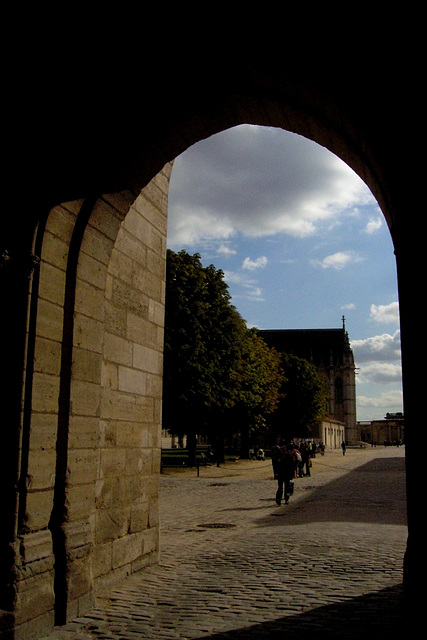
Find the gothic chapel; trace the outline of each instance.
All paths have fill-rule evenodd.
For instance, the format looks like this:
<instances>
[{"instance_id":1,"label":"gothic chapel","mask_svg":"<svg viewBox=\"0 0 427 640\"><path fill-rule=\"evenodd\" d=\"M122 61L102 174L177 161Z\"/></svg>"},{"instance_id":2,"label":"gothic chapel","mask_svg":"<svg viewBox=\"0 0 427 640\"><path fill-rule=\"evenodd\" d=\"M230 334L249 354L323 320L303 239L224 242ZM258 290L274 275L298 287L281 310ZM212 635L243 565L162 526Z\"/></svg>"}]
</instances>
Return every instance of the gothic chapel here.
<instances>
[{"instance_id":1,"label":"gothic chapel","mask_svg":"<svg viewBox=\"0 0 427 640\"><path fill-rule=\"evenodd\" d=\"M345 319L343 315L343 327L338 329L307 329L285 330L263 330L259 331L260 336L266 341L269 346L275 347L277 351L303 358L315 366L318 371L326 374L330 385L329 415L332 420L344 423L345 442L352 443L360 442L356 419L356 400L355 367L354 358L345 324ZM324 434L320 433L320 439L326 441Z\"/></svg>"}]
</instances>

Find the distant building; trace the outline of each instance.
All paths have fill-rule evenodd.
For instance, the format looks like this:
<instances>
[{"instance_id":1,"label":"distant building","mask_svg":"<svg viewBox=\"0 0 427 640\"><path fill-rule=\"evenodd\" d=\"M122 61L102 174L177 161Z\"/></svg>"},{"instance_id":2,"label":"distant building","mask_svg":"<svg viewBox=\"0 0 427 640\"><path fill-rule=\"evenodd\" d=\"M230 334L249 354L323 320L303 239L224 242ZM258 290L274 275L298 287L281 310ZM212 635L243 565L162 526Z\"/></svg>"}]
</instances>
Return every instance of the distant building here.
<instances>
[{"instance_id":1,"label":"distant building","mask_svg":"<svg viewBox=\"0 0 427 640\"><path fill-rule=\"evenodd\" d=\"M164 449L186 449L187 445L187 436L185 435L181 436L174 434L168 429L162 429L161 434L161 448ZM209 438L205 435L196 435L197 442L197 446L207 446Z\"/></svg>"},{"instance_id":2,"label":"distant building","mask_svg":"<svg viewBox=\"0 0 427 640\"><path fill-rule=\"evenodd\" d=\"M360 432L356 419L356 392L355 373L356 369L348 335L345 328L345 319L343 316L343 327L338 329L260 330L259 334L269 346L275 347L277 351L303 358L313 364L319 372L323 372L328 378L330 385L330 399L328 416L322 425L318 426L317 438L324 441L328 447L335 448L340 446L343 434L347 443L355 443L360 441Z\"/></svg>"},{"instance_id":3,"label":"distant building","mask_svg":"<svg viewBox=\"0 0 427 640\"><path fill-rule=\"evenodd\" d=\"M387 413L383 420L378 420L358 422L358 427L360 431L362 441L375 445L398 445L404 443L404 414L400 413Z\"/></svg>"}]
</instances>

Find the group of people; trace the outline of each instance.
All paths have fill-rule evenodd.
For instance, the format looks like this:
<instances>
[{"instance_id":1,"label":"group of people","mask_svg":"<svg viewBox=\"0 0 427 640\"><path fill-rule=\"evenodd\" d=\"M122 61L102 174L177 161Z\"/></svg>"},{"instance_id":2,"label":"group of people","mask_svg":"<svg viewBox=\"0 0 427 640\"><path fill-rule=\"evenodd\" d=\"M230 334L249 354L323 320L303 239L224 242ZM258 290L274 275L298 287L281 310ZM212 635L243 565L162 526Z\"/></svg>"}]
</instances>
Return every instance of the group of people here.
<instances>
[{"instance_id":1,"label":"group of people","mask_svg":"<svg viewBox=\"0 0 427 640\"><path fill-rule=\"evenodd\" d=\"M254 448L249 450L249 459L252 460L260 460L264 461L265 459L265 453L263 449L262 448L258 448L258 446L254 446Z\"/></svg>"},{"instance_id":2,"label":"group of people","mask_svg":"<svg viewBox=\"0 0 427 640\"><path fill-rule=\"evenodd\" d=\"M287 444L277 445L272 449L272 461L274 477L278 482L278 486L276 494L276 503L280 506L283 499L287 505L290 496L293 492L295 477L301 477L310 476L311 460L316 455L316 444L313 442L306 443L301 441L298 446L293 442ZM324 453L324 447L320 446L321 453Z\"/></svg>"}]
</instances>

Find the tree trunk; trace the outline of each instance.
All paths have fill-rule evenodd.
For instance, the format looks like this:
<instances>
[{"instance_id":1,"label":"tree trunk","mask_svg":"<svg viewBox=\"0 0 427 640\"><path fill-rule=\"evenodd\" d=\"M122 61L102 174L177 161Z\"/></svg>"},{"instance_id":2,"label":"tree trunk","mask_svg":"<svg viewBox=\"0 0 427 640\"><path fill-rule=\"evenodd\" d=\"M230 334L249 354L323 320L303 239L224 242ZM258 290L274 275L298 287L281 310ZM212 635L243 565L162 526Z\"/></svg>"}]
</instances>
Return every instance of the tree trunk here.
<instances>
[{"instance_id":1,"label":"tree trunk","mask_svg":"<svg viewBox=\"0 0 427 640\"><path fill-rule=\"evenodd\" d=\"M217 444L215 453L217 462L217 466L218 466L225 461L224 444L224 438L223 434L218 434L217 439Z\"/></svg>"},{"instance_id":2,"label":"tree trunk","mask_svg":"<svg viewBox=\"0 0 427 640\"><path fill-rule=\"evenodd\" d=\"M249 438L249 426L245 423L241 428L241 432L240 455L240 459L249 459L249 451L250 447Z\"/></svg>"}]
</instances>

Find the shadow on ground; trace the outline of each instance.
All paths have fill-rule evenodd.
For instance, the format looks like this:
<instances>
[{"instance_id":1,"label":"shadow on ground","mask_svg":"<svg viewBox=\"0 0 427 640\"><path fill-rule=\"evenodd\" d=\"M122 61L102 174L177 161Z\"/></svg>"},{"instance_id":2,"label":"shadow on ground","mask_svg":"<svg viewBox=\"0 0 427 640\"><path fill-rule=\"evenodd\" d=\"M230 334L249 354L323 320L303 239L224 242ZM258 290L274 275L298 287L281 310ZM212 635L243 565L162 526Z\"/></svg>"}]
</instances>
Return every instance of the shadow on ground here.
<instances>
[{"instance_id":1,"label":"shadow on ground","mask_svg":"<svg viewBox=\"0 0 427 640\"><path fill-rule=\"evenodd\" d=\"M378 458L321 487L315 489L310 495L292 505L292 497L289 505L280 507L278 511L258 520L258 525L277 526L294 524L304 524L316 522L357 522L377 524L406 525L405 458ZM296 479L295 483L303 483L310 478ZM271 515L284 517L271 517Z\"/></svg>"},{"instance_id":2,"label":"shadow on ground","mask_svg":"<svg viewBox=\"0 0 427 640\"><path fill-rule=\"evenodd\" d=\"M322 640L331 639L352 640L366 640L397 637L404 631L403 620L402 586L398 585L378 592L351 599L346 602L322 607L293 616L289 616L244 628L207 636L203 636L203 640L255 640L259 639L272 640Z\"/></svg>"}]
</instances>

